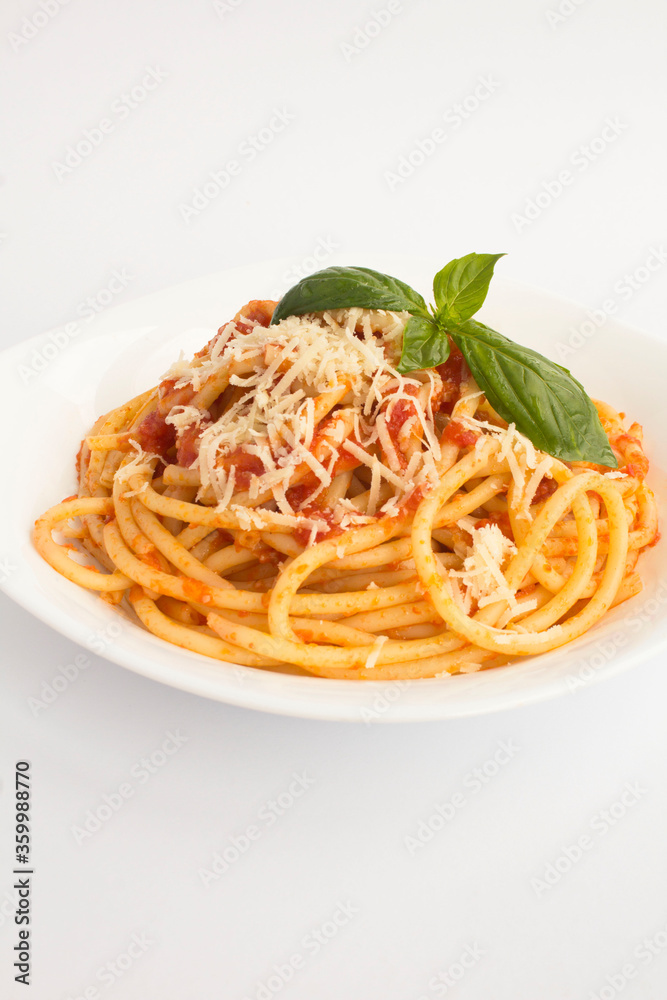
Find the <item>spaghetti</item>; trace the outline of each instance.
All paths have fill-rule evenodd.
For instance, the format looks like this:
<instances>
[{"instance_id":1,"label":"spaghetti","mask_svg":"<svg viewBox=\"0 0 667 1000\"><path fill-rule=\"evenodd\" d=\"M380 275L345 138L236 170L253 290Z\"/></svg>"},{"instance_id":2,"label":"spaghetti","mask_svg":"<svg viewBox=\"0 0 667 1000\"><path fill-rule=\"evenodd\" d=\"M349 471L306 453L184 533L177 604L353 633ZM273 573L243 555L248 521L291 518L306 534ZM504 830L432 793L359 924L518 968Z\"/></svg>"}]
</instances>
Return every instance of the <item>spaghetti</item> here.
<instances>
[{"instance_id":1,"label":"spaghetti","mask_svg":"<svg viewBox=\"0 0 667 1000\"><path fill-rule=\"evenodd\" d=\"M639 424L624 428L622 416L604 403L595 404L620 469L557 460L538 450L493 410L455 347L443 365L402 375L396 370L407 313L352 308L286 318L271 327L275 302L252 301L190 361L177 361L157 386L100 418L82 443L77 462L78 493L49 510L35 524L35 545L52 567L69 580L130 611L157 637L203 655L248 666L338 678L405 679L478 671L561 646L587 631L612 607L642 589L636 566L640 552L657 539L656 504L644 478L648 469Z\"/></svg>"}]
</instances>

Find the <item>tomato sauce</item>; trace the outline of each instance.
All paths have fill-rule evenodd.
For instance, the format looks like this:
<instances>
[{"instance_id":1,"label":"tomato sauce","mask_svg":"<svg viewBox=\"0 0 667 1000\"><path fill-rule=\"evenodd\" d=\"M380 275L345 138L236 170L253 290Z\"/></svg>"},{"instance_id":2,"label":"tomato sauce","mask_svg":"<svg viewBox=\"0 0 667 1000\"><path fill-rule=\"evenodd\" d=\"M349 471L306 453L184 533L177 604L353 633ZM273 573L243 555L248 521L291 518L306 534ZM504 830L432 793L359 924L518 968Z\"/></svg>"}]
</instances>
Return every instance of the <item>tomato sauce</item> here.
<instances>
[{"instance_id":1,"label":"tomato sauce","mask_svg":"<svg viewBox=\"0 0 667 1000\"><path fill-rule=\"evenodd\" d=\"M272 317L278 302L274 300L251 300L237 313L234 319L238 327L242 329L245 327L247 332L252 329L255 324L268 328L271 322ZM250 323L244 323L244 320L250 321Z\"/></svg>"},{"instance_id":2,"label":"tomato sauce","mask_svg":"<svg viewBox=\"0 0 667 1000\"><path fill-rule=\"evenodd\" d=\"M224 468L229 469L233 466L235 470L235 489L248 489L253 476L261 476L266 471L263 463L259 457L248 453L239 447L224 458L223 463Z\"/></svg>"},{"instance_id":3,"label":"tomato sauce","mask_svg":"<svg viewBox=\"0 0 667 1000\"><path fill-rule=\"evenodd\" d=\"M443 381L443 400L440 406L440 411L451 414L454 405L461 395L461 383L470 377L470 372L460 350L452 342L450 353L447 361L437 367L437 371Z\"/></svg>"},{"instance_id":4,"label":"tomato sauce","mask_svg":"<svg viewBox=\"0 0 667 1000\"><path fill-rule=\"evenodd\" d=\"M417 412L414 403L403 399L399 399L390 407L388 407L388 415L386 421L387 429L395 444L400 430L408 419L415 416ZM409 394L416 394L417 390L416 387L408 386L405 391Z\"/></svg>"},{"instance_id":5,"label":"tomato sauce","mask_svg":"<svg viewBox=\"0 0 667 1000\"><path fill-rule=\"evenodd\" d=\"M318 485L313 475L305 480L289 488L286 492L286 499L290 506L295 510L299 510L301 506L315 490Z\"/></svg>"},{"instance_id":6,"label":"tomato sauce","mask_svg":"<svg viewBox=\"0 0 667 1000\"><path fill-rule=\"evenodd\" d=\"M278 303L273 300L250 300L236 315L233 321L241 333L249 333L256 324L268 328L274 311ZM225 322L218 330L212 339L198 352L194 356L198 358L210 353L220 335L229 324Z\"/></svg>"},{"instance_id":7,"label":"tomato sauce","mask_svg":"<svg viewBox=\"0 0 667 1000\"><path fill-rule=\"evenodd\" d=\"M198 456L198 442L203 432L212 422L205 419L199 425L195 424L188 425L178 436L177 451L177 463L180 467L188 468L192 466Z\"/></svg>"},{"instance_id":8,"label":"tomato sauce","mask_svg":"<svg viewBox=\"0 0 667 1000\"><path fill-rule=\"evenodd\" d=\"M399 399L394 402L390 399L383 408L386 415L386 427L402 470L407 467L407 461L399 441L399 435L406 422L417 416L417 409L414 403L409 400ZM416 396L419 391L418 387L413 385L404 387L404 392L408 395Z\"/></svg>"},{"instance_id":9,"label":"tomato sauce","mask_svg":"<svg viewBox=\"0 0 667 1000\"><path fill-rule=\"evenodd\" d=\"M176 437L174 426L166 424L164 416L157 411L153 411L144 418L133 435L143 450L166 458L167 452L174 446Z\"/></svg>"},{"instance_id":10,"label":"tomato sauce","mask_svg":"<svg viewBox=\"0 0 667 1000\"><path fill-rule=\"evenodd\" d=\"M478 433L469 429L465 428L463 424L456 420L450 420L444 430L442 437L443 441L455 444L461 448L473 446L479 437Z\"/></svg>"},{"instance_id":11,"label":"tomato sauce","mask_svg":"<svg viewBox=\"0 0 667 1000\"><path fill-rule=\"evenodd\" d=\"M630 476L639 480L643 481L649 470L649 462L644 454L641 441L636 437L630 434L623 434L618 437L615 442L617 447L621 452L621 458L627 460L625 464L621 466L623 472Z\"/></svg>"},{"instance_id":12,"label":"tomato sauce","mask_svg":"<svg viewBox=\"0 0 667 1000\"><path fill-rule=\"evenodd\" d=\"M316 519L322 522L321 527L318 527L315 542L323 540L322 536L327 536L327 540L342 533L343 529L334 521L332 512L326 508L321 508L314 504L305 508L299 512L300 516ZM310 539L312 528L308 527L299 527L293 531L293 536L298 543L304 546L308 545Z\"/></svg>"},{"instance_id":13,"label":"tomato sauce","mask_svg":"<svg viewBox=\"0 0 667 1000\"><path fill-rule=\"evenodd\" d=\"M184 406L190 403L195 393L193 385L186 385L176 390L176 379L170 378L159 384L157 409L149 414L141 421L133 436L144 450L159 455L164 459L168 451L176 445L176 431L174 427L166 423L166 418L174 406Z\"/></svg>"},{"instance_id":14,"label":"tomato sauce","mask_svg":"<svg viewBox=\"0 0 667 1000\"><path fill-rule=\"evenodd\" d=\"M210 603L212 592L211 588L207 585L195 579L188 577L183 577L181 580L184 594L187 599L195 601L199 603L206 604Z\"/></svg>"},{"instance_id":15,"label":"tomato sauce","mask_svg":"<svg viewBox=\"0 0 667 1000\"><path fill-rule=\"evenodd\" d=\"M402 500L400 507L401 514L408 513L412 516L426 495L428 489L423 483L411 491L409 495Z\"/></svg>"},{"instance_id":16,"label":"tomato sauce","mask_svg":"<svg viewBox=\"0 0 667 1000\"><path fill-rule=\"evenodd\" d=\"M555 493L558 488L558 484L556 480L545 476L538 485L532 503L539 503L546 500Z\"/></svg>"},{"instance_id":17,"label":"tomato sauce","mask_svg":"<svg viewBox=\"0 0 667 1000\"><path fill-rule=\"evenodd\" d=\"M416 408L414 404L400 398L388 411L388 415L386 421L387 430L402 468L407 467L407 462L399 444L399 435L401 430L407 421L416 416ZM405 391L412 389L415 387L408 387Z\"/></svg>"},{"instance_id":18,"label":"tomato sauce","mask_svg":"<svg viewBox=\"0 0 667 1000\"><path fill-rule=\"evenodd\" d=\"M158 571L163 571L164 567L160 560L157 549L153 546L151 550L143 553L141 558L145 564Z\"/></svg>"},{"instance_id":19,"label":"tomato sauce","mask_svg":"<svg viewBox=\"0 0 667 1000\"><path fill-rule=\"evenodd\" d=\"M648 470L648 460L646 460L646 464L642 463L630 463L623 468L623 471L627 473L627 475L640 480L644 479Z\"/></svg>"},{"instance_id":20,"label":"tomato sauce","mask_svg":"<svg viewBox=\"0 0 667 1000\"><path fill-rule=\"evenodd\" d=\"M191 384L182 386L178 389L175 388L177 380L172 378L163 380L159 387L157 410L162 416L166 417L174 406L179 405L188 405L195 394L195 390Z\"/></svg>"}]
</instances>

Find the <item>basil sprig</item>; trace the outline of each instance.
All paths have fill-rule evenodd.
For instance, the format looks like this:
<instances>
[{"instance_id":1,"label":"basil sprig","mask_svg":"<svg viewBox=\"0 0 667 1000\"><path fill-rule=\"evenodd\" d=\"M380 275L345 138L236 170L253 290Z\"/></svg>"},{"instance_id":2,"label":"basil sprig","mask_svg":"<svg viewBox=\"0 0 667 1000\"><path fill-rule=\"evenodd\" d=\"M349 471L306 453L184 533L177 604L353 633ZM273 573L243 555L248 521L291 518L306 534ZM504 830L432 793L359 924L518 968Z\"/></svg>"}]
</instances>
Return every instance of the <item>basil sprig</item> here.
<instances>
[{"instance_id":1,"label":"basil sprig","mask_svg":"<svg viewBox=\"0 0 667 1000\"><path fill-rule=\"evenodd\" d=\"M436 316L441 319L466 320L472 317L481 307L486 297L490 281L493 275L495 264L504 254L480 254L472 253L461 258L450 261L435 277L433 283L434 295L437 309Z\"/></svg>"},{"instance_id":2,"label":"basil sprig","mask_svg":"<svg viewBox=\"0 0 667 1000\"><path fill-rule=\"evenodd\" d=\"M412 315L408 320L404 329L402 352L398 370L403 373L419 369L436 367L446 361L450 352L449 338L440 335L440 331L434 320L430 316Z\"/></svg>"},{"instance_id":3,"label":"basil sprig","mask_svg":"<svg viewBox=\"0 0 667 1000\"><path fill-rule=\"evenodd\" d=\"M535 351L515 343L487 326L474 320L468 320L451 328L450 335L462 352L476 381L497 413L509 423L513 423L539 450L567 461L588 461L616 468L617 462L594 405L581 384L564 368Z\"/></svg>"},{"instance_id":4,"label":"basil sprig","mask_svg":"<svg viewBox=\"0 0 667 1000\"><path fill-rule=\"evenodd\" d=\"M288 316L348 307L356 307L402 311L428 316L427 306L423 298L409 286L399 280L367 268L332 266L304 278L284 295L273 314L271 324L275 324Z\"/></svg>"},{"instance_id":5,"label":"basil sprig","mask_svg":"<svg viewBox=\"0 0 667 1000\"><path fill-rule=\"evenodd\" d=\"M592 401L570 372L537 352L516 343L487 326L471 319L485 300L496 262L503 254L470 254L449 262L434 278L435 306L429 308L420 294L398 279L362 267L330 267L304 279L287 292L273 312L272 325L288 316L348 307L405 311L411 314L404 329L402 351L397 368L400 373L435 367L448 360L451 341L460 349L474 377L494 409L543 452L567 461L588 461L616 469L617 462Z\"/></svg>"}]
</instances>

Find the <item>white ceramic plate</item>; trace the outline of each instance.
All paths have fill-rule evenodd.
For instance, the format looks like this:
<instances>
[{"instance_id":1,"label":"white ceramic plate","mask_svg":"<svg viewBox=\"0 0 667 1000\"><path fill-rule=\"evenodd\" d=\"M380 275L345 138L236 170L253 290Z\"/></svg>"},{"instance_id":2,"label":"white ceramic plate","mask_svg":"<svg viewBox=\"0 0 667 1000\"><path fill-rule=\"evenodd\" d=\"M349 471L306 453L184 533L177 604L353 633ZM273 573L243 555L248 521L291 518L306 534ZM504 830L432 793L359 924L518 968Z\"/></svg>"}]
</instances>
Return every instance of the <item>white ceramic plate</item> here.
<instances>
[{"instance_id":1,"label":"white ceramic plate","mask_svg":"<svg viewBox=\"0 0 667 1000\"><path fill-rule=\"evenodd\" d=\"M648 551L640 560L645 592L615 610L585 636L566 647L492 671L450 678L401 682L359 682L277 674L214 661L167 644L117 614L94 595L61 578L37 554L30 541L33 520L49 506L75 491L74 458L80 441L98 415L152 385L177 356L197 349L250 298L274 297L284 286L290 260L280 260L208 276L110 310L90 322L19 344L0 355L0 414L4 431L4 468L12 470L0 496L0 579L7 594L47 624L79 644L146 677L223 702L289 715L335 720L410 721L452 718L519 706L570 691L639 663L667 644L667 541ZM600 326L601 313L591 319L586 309L531 288L495 278L481 317L507 335L570 367L592 395L609 401L645 426L647 451L653 464L650 482L658 494L664 522L667 496L666 480L657 469L667 470L667 344L607 318ZM326 263L361 264L398 276L426 295L442 262L348 253L345 260L333 258Z\"/></svg>"}]
</instances>

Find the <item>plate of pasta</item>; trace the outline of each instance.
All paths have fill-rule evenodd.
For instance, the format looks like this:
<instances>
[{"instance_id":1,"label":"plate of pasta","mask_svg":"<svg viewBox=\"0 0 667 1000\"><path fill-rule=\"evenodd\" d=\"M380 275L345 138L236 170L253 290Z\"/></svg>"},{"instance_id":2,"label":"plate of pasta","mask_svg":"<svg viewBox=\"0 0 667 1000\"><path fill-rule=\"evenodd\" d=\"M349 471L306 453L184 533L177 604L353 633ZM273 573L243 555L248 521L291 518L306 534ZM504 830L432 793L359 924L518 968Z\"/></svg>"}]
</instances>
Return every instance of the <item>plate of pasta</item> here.
<instances>
[{"instance_id":1,"label":"plate of pasta","mask_svg":"<svg viewBox=\"0 0 667 1000\"><path fill-rule=\"evenodd\" d=\"M583 308L493 275L502 255L470 253L445 264L377 254L368 265L335 263L274 294L288 262L271 262L212 275L109 311L84 326L73 324L3 352L3 406L14 485L2 494L3 590L35 615L79 644L147 677L230 704L313 718L388 721L452 718L516 706L570 691L642 661L667 641L667 580L658 529L664 512L667 447L660 432L666 405L667 345L605 316L594 324Z\"/></svg>"}]
</instances>

